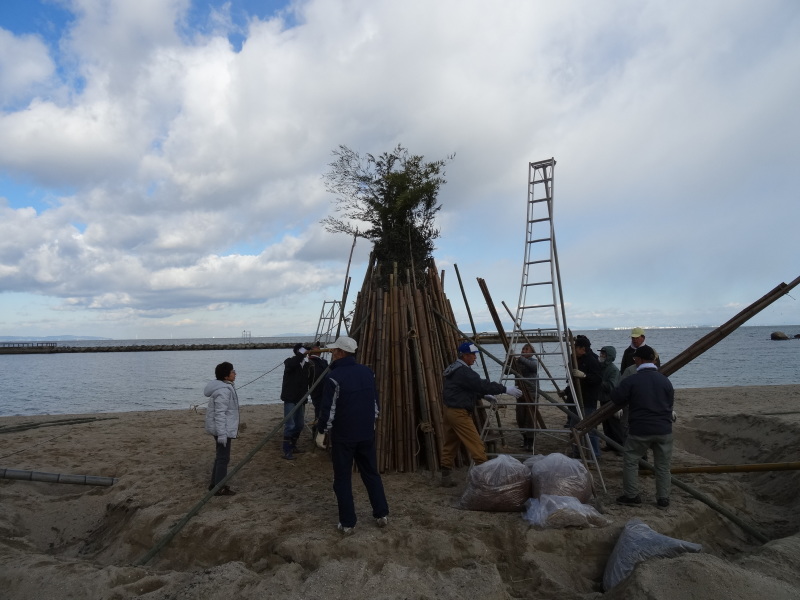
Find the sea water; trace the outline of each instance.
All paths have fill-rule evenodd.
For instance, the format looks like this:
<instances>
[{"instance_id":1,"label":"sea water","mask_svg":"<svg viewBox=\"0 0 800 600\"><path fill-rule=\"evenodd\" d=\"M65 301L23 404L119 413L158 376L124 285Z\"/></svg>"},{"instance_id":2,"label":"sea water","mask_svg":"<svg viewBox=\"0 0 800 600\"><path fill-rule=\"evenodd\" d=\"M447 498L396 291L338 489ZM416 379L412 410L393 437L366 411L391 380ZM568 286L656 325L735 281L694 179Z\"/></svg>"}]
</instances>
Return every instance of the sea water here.
<instances>
[{"instance_id":1,"label":"sea water","mask_svg":"<svg viewBox=\"0 0 800 600\"><path fill-rule=\"evenodd\" d=\"M0 415L76 414L154 410L185 410L208 403L202 392L205 384L214 377L214 365L224 361L232 362L237 372L236 384L241 405L279 403L284 360L291 355L291 350L281 349L241 350L215 350L0 355L0 376L4 384L0 400ZM770 341L770 332L780 330L791 336L800 333L800 326L757 326L740 328L669 377L676 388L800 384L800 339ZM711 328L648 329L646 341L658 351L663 365L713 329ZM58 345L81 346L101 346L240 343L240 339L215 339L182 340L117 340L62 342ZM605 344L617 347L617 365L630 340L628 330L572 331L588 335L595 353ZM497 380L501 374L501 366L487 360L490 379ZM505 356L501 345L488 345L487 350L501 359ZM258 338L250 341L295 341L271 338ZM475 365L475 369L484 377L482 366ZM296 341L308 342L312 339L298 337Z\"/></svg>"}]
</instances>

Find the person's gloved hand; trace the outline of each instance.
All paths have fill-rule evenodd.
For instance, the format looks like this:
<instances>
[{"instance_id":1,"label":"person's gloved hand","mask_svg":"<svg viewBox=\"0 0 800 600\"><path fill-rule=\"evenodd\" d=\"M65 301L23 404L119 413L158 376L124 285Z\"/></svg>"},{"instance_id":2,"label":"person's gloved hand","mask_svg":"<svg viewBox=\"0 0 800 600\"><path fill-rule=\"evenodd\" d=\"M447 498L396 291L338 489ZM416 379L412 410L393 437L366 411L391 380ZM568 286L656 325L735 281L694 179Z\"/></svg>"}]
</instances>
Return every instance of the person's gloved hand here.
<instances>
[{"instance_id":1,"label":"person's gloved hand","mask_svg":"<svg viewBox=\"0 0 800 600\"><path fill-rule=\"evenodd\" d=\"M307 353L307 349L300 343L294 345L293 350L294 354L297 355L301 356Z\"/></svg>"},{"instance_id":2,"label":"person's gloved hand","mask_svg":"<svg viewBox=\"0 0 800 600\"><path fill-rule=\"evenodd\" d=\"M522 390L517 387L513 386L510 386L506 387L506 394L513 396L515 398L520 398L523 394Z\"/></svg>"},{"instance_id":3,"label":"person's gloved hand","mask_svg":"<svg viewBox=\"0 0 800 600\"><path fill-rule=\"evenodd\" d=\"M217 437L217 444L221 444L224 448L227 444L227 437L223 435Z\"/></svg>"},{"instance_id":4,"label":"person's gloved hand","mask_svg":"<svg viewBox=\"0 0 800 600\"><path fill-rule=\"evenodd\" d=\"M572 369L572 373L573 377L581 379L586 377L585 373L579 369L575 368L576 369Z\"/></svg>"},{"instance_id":5,"label":"person's gloved hand","mask_svg":"<svg viewBox=\"0 0 800 600\"><path fill-rule=\"evenodd\" d=\"M324 433L317 433L315 440L316 445L321 449L325 449L327 445L326 442L326 434Z\"/></svg>"},{"instance_id":6,"label":"person's gloved hand","mask_svg":"<svg viewBox=\"0 0 800 600\"><path fill-rule=\"evenodd\" d=\"M494 396L490 395L485 395L484 394L483 399L488 401L490 404L491 409L493 409L493 410L497 408L497 400Z\"/></svg>"},{"instance_id":7,"label":"person's gloved hand","mask_svg":"<svg viewBox=\"0 0 800 600\"><path fill-rule=\"evenodd\" d=\"M672 414L672 422L676 422L677 418L677 415L675 411L673 411Z\"/></svg>"},{"instance_id":8,"label":"person's gloved hand","mask_svg":"<svg viewBox=\"0 0 800 600\"><path fill-rule=\"evenodd\" d=\"M612 415L618 420L622 418L623 410L621 409L617 411Z\"/></svg>"}]
</instances>

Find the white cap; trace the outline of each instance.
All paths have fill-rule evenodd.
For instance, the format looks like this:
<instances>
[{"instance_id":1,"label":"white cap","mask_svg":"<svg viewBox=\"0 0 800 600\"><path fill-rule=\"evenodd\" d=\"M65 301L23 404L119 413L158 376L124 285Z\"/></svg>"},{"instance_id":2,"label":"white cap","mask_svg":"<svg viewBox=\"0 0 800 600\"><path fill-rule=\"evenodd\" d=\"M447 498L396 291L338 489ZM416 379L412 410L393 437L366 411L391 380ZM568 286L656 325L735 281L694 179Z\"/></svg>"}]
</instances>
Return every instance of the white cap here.
<instances>
[{"instance_id":1,"label":"white cap","mask_svg":"<svg viewBox=\"0 0 800 600\"><path fill-rule=\"evenodd\" d=\"M357 347L357 342L352 338L343 336L339 338L333 343L328 345L328 348L331 349L337 348L351 354L355 354Z\"/></svg>"}]
</instances>

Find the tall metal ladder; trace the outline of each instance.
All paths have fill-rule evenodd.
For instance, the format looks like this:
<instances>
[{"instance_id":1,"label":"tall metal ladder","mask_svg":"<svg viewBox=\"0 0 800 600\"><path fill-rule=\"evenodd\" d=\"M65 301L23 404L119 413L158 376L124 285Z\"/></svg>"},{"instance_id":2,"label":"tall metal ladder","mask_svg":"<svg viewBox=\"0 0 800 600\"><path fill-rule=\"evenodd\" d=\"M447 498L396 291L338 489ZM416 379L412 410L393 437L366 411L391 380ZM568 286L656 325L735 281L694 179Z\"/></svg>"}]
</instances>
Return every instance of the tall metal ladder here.
<instances>
[{"instance_id":1,"label":"tall metal ladder","mask_svg":"<svg viewBox=\"0 0 800 600\"><path fill-rule=\"evenodd\" d=\"M568 424L566 410L572 411L580 419L584 418L579 393L569 397L563 392L566 385L575 390L570 359L572 345L566 319L559 269L553 217L553 190L555 159L529 163L526 239L520 293L511 336L501 378L506 385L516 385L523 389L525 402L498 402L499 405L528 411L528 426L504 427L499 431L487 421L482 433L485 440L498 433L513 439L513 445L521 445L524 437L528 438L531 447L511 454L519 458L538 453L562 452L569 454L573 447L578 449L585 466L594 469L605 490L605 486L599 464L592 453L587 434L576 438ZM538 366L535 375L525 371L518 360L526 343L533 348L533 358Z\"/></svg>"},{"instance_id":2,"label":"tall metal ladder","mask_svg":"<svg viewBox=\"0 0 800 600\"><path fill-rule=\"evenodd\" d=\"M342 302L338 300L332 300L330 301L324 301L321 311L315 335L315 340L324 344L328 344L336 339L342 312ZM347 332L346 323L342 322L345 329L345 335Z\"/></svg>"}]
</instances>

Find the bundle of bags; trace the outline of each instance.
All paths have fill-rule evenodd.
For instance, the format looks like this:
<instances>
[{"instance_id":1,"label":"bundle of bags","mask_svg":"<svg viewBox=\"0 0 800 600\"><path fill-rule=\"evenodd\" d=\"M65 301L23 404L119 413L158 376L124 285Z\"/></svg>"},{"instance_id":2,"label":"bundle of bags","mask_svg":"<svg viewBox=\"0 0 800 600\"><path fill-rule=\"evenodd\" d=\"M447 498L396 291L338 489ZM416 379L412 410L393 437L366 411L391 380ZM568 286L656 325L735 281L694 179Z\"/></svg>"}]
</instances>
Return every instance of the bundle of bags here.
<instances>
[{"instance_id":1,"label":"bundle of bags","mask_svg":"<svg viewBox=\"0 0 800 600\"><path fill-rule=\"evenodd\" d=\"M545 456L534 455L523 463L509 455L501 455L471 469L468 476L467 486L461 498L460 505L464 509L496 512L507 511L524 511L524 518L538 528L595 527L608 525L608 521L588 504L592 496L592 477L581 462L558 453Z\"/></svg>"}]
</instances>

